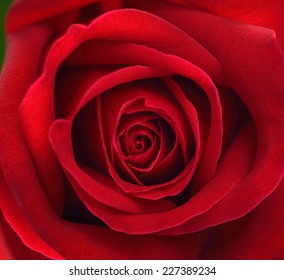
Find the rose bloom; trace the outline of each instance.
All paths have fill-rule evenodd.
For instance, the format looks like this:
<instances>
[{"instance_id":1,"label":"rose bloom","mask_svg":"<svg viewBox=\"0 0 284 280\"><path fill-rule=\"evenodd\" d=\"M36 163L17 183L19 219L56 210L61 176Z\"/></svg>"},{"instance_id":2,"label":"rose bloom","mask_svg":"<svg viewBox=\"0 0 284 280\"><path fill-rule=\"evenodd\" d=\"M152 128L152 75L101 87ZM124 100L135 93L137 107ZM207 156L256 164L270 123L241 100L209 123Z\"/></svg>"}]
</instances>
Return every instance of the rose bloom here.
<instances>
[{"instance_id":1,"label":"rose bloom","mask_svg":"<svg viewBox=\"0 0 284 280\"><path fill-rule=\"evenodd\" d=\"M284 2L280 0L213 1L205 0L96 0L17 0L11 7L6 20L7 49L0 79L0 206L1 214L0 257L20 259L284 259L284 185L283 181L284 161Z\"/></svg>"}]
</instances>

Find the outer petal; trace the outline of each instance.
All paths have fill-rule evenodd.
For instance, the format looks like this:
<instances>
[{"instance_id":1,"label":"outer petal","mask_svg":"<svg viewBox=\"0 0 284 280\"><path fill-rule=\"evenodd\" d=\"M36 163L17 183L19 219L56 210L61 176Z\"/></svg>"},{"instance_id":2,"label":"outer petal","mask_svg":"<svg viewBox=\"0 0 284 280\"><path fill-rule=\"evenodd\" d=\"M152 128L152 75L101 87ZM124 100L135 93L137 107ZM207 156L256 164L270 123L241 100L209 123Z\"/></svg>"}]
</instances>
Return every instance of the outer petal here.
<instances>
[{"instance_id":1,"label":"outer petal","mask_svg":"<svg viewBox=\"0 0 284 280\"><path fill-rule=\"evenodd\" d=\"M22 194L18 192L14 198L14 193L10 190L4 178L2 173L0 173L0 203L5 220L9 222L14 231L18 234L25 245L33 250L40 252L48 258L63 259L63 257L55 250L51 248L50 244L47 240L43 240L42 236L37 233L38 227L34 226L37 223L48 225L52 225L53 216L54 212L49 208L50 206L42 195L42 191L39 186L34 183L34 189L33 196L31 196L26 200L21 199ZM32 210L28 208L32 208L33 214L28 217L34 216L34 220L27 219L27 214ZM24 192L31 193L31 185L27 184L28 188L23 190ZM26 180L18 176L18 178L25 182L29 183L29 180ZM20 185L15 182L13 185L15 189ZM36 209L40 212L35 212L34 209ZM45 217L47 217L48 223L45 218ZM50 230L51 235L53 230Z\"/></svg>"},{"instance_id":2,"label":"outer petal","mask_svg":"<svg viewBox=\"0 0 284 280\"><path fill-rule=\"evenodd\" d=\"M81 8L90 4L96 3L100 4L102 14L105 11L121 7L121 0L71 0L67 1L63 0L54 0L50 1L40 0L35 1L31 0L21 0L15 2L11 7L10 11L7 17L7 21L6 26L7 33L15 32L30 25L36 24L40 22L61 14L62 17L66 17L66 15L62 15L66 12L73 11L77 9Z\"/></svg>"},{"instance_id":3,"label":"outer petal","mask_svg":"<svg viewBox=\"0 0 284 280\"><path fill-rule=\"evenodd\" d=\"M22 100L27 89L37 76L43 50L50 35L50 30L43 26L37 26L12 35L8 39L8 46L6 58L0 78L0 112L1 116L0 131L0 161L2 171L0 177L0 204L4 217L11 223L13 228L22 236L24 242L28 242L32 240L44 251L46 255L61 258L59 254L54 251L40 238L36 234L27 220L23 223L18 221L29 211L24 206L25 203L20 198L23 193L36 201L32 206L36 208L44 196L43 205L48 205L47 210L52 211L46 197L54 198L58 198L57 189L50 188L43 190L38 176L24 139L21 128L18 112L18 107ZM54 205L58 205L58 201L50 199ZM37 193L32 191L33 188L37 189ZM19 212L14 209L18 207L20 208ZM35 63L29 63L32 59ZM36 44L37 48L33 48Z\"/></svg>"},{"instance_id":4,"label":"outer petal","mask_svg":"<svg viewBox=\"0 0 284 280\"><path fill-rule=\"evenodd\" d=\"M206 259L278 259L283 260L284 256L284 213L283 209L284 201L284 182L282 179L282 182L274 193L272 194L250 213L243 218L223 225L217 228L215 234L212 235L209 242L209 246L205 248L201 255L201 258Z\"/></svg>"},{"instance_id":5,"label":"outer petal","mask_svg":"<svg viewBox=\"0 0 284 280\"><path fill-rule=\"evenodd\" d=\"M0 229L0 260L4 260L13 259L13 256L10 250L9 249L8 245L4 236L4 226L1 224L4 223L4 219L1 213L0 224L1 222Z\"/></svg>"},{"instance_id":6,"label":"outer petal","mask_svg":"<svg viewBox=\"0 0 284 280\"><path fill-rule=\"evenodd\" d=\"M0 202L5 210L5 216L13 225L14 229L20 236L27 246L51 258L58 259L66 258L69 259L188 259L186 258L194 259L198 256L208 233L181 237L168 237L134 236L118 233L102 227L85 225L67 222L47 211L46 205L41 197L38 198L32 197L28 201L22 199L22 205L18 205L16 200L10 194L7 187L0 176ZM21 207L24 207L25 211L29 212L29 218L23 214ZM36 194L40 191L37 188L33 190ZM41 238L47 241L49 245L48 247ZM55 248L56 252L51 250L49 246ZM38 199L41 203L37 205ZM34 211L36 205L37 212ZM13 205L15 207L6 207ZM80 240L78 243L78 236Z\"/></svg>"},{"instance_id":7,"label":"outer petal","mask_svg":"<svg viewBox=\"0 0 284 280\"><path fill-rule=\"evenodd\" d=\"M3 173L10 177L15 171L15 166L20 175L21 172L28 174L30 170L24 171L29 168L34 169L33 164L28 154L27 148L24 143L24 138L18 114L18 107L25 95L30 84L36 79L42 59L41 55L45 50L47 42L51 35L50 28L43 25L30 28L18 33L16 33L8 37L8 47L6 55L6 60L4 65L0 83L1 100L0 111L2 121L0 126L1 140L1 161ZM57 162L51 153L47 151L43 151L38 144L36 148L40 150L43 156L40 160L36 160L36 170L39 174L39 178L48 197L55 208L60 212L62 207L63 191L62 193L61 174ZM36 51L31 51L34 46L36 46ZM34 63L29 63L32 58ZM23 161L27 160L27 164Z\"/></svg>"},{"instance_id":8,"label":"outer petal","mask_svg":"<svg viewBox=\"0 0 284 280\"><path fill-rule=\"evenodd\" d=\"M221 1L209 0L168 0L168 2L173 2L188 6L194 9L205 11L209 13L218 15L243 22L244 23L260 26L272 29L275 31L283 51L284 51L284 33L283 29L284 23L284 2L281 0L274 0L270 1L264 0L242 0L238 1L230 0Z\"/></svg>"},{"instance_id":9,"label":"outer petal","mask_svg":"<svg viewBox=\"0 0 284 280\"><path fill-rule=\"evenodd\" d=\"M1 213L0 215L0 260L17 259L15 260L23 259L27 260L28 259L32 260L36 259L39 260L43 259L47 259L45 256L38 253L32 250L24 244L17 234L16 233L5 220Z\"/></svg>"}]
</instances>

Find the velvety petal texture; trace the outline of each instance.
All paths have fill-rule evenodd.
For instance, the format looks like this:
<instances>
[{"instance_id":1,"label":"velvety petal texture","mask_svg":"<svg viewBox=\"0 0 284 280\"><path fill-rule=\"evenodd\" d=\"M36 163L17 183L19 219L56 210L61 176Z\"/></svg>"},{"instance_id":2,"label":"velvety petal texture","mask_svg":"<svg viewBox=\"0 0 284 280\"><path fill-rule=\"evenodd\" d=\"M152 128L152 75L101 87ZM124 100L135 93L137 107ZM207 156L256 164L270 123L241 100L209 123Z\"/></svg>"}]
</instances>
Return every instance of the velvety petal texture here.
<instances>
[{"instance_id":1,"label":"velvety petal texture","mask_svg":"<svg viewBox=\"0 0 284 280\"><path fill-rule=\"evenodd\" d=\"M6 20L7 50L0 78L0 259L284 259L283 179L284 169L284 114L283 3L277 0L235 1L153 0L100 0L42 1L20 0L12 5Z\"/></svg>"}]
</instances>

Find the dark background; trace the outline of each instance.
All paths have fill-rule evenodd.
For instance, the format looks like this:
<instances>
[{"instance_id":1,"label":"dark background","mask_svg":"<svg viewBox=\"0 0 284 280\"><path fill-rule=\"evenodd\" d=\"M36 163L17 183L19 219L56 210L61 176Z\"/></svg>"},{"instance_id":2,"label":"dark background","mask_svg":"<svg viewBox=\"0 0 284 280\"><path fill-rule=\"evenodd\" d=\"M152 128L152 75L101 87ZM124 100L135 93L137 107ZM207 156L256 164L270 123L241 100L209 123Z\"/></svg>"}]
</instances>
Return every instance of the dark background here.
<instances>
[{"instance_id":1,"label":"dark background","mask_svg":"<svg viewBox=\"0 0 284 280\"><path fill-rule=\"evenodd\" d=\"M5 46L4 29L5 15L9 6L12 2L12 0L0 0L0 68L1 70L5 51Z\"/></svg>"}]
</instances>

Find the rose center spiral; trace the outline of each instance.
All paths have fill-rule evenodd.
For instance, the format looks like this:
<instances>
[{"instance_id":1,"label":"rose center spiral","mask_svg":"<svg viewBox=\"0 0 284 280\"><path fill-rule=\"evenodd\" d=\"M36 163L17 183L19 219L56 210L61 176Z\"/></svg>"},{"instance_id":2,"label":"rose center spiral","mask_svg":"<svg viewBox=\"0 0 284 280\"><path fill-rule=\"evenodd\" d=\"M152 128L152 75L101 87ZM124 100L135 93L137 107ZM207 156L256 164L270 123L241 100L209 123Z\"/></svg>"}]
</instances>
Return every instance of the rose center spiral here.
<instances>
[{"instance_id":1,"label":"rose center spiral","mask_svg":"<svg viewBox=\"0 0 284 280\"><path fill-rule=\"evenodd\" d=\"M144 153L150 148L152 143L151 144L151 139L146 135L141 134L143 135L138 135L133 139L133 143L132 143L137 153Z\"/></svg>"}]
</instances>

